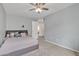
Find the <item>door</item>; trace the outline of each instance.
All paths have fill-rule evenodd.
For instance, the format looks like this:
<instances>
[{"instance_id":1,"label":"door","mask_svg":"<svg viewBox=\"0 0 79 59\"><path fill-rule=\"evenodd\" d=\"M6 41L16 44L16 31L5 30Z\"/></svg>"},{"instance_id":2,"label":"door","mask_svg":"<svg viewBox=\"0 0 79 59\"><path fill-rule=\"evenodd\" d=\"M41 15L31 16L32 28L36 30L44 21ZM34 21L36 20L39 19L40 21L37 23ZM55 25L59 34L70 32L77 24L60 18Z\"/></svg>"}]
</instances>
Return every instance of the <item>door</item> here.
<instances>
[{"instance_id":1,"label":"door","mask_svg":"<svg viewBox=\"0 0 79 59\"><path fill-rule=\"evenodd\" d=\"M39 28L39 36L44 36L44 24L45 23L41 22L38 24Z\"/></svg>"},{"instance_id":2,"label":"door","mask_svg":"<svg viewBox=\"0 0 79 59\"><path fill-rule=\"evenodd\" d=\"M32 21L32 38L37 39L38 37L38 22L36 21Z\"/></svg>"}]
</instances>

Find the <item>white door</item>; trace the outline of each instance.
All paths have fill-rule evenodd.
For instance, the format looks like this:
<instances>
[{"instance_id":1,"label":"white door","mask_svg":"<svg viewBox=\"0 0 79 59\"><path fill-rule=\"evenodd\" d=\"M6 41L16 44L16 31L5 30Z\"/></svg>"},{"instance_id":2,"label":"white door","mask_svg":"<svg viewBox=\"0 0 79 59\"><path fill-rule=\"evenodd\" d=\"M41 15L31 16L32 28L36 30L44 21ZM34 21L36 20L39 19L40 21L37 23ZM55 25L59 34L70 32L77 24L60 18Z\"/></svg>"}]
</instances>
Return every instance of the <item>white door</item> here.
<instances>
[{"instance_id":1,"label":"white door","mask_svg":"<svg viewBox=\"0 0 79 59\"><path fill-rule=\"evenodd\" d=\"M45 23L41 22L38 24L39 28L39 36L44 36L44 24Z\"/></svg>"},{"instance_id":2,"label":"white door","mask_svg":"<svg viewBox=\"0 0 79 59\"><path fill-rule=\"evenodd\" d=\"M37 39L38 37L38 22L36 21L32 21L32 38Z\"/></svg>"}]
</instances>

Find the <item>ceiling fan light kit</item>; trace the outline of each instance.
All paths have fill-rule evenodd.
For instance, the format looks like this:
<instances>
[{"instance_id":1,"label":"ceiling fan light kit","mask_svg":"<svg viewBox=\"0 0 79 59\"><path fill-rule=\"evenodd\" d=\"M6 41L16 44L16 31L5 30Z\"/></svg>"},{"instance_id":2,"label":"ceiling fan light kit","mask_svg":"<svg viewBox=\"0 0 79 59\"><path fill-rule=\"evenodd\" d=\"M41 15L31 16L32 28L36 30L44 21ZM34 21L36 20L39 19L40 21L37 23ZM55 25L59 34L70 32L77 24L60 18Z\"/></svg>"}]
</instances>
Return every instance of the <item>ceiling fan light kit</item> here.
<instances>
[{"instance_id":1,"label":"ceiling fan light kit","mask_svg":"<svg viewBox=\"0 0 79 59\"><path fill-rule=\"evenodd\" d=\"M41 13L43 11L39 8L38 7L35 11L38 13Z\"/></svg>"},{"instance_id":2,"label":"ceiling fan light kit","mask_svg":"<svg viewBox=\"0 0 79 59\"><path fill-rule=\"evenodd\" d=\"M30 11L35 10L35 12L40 13L44 10L48 10L49 9L45 7L45 3L31 3L29 4L33 5L34 8L30 9Z\"/></svg>"}]
</instances>

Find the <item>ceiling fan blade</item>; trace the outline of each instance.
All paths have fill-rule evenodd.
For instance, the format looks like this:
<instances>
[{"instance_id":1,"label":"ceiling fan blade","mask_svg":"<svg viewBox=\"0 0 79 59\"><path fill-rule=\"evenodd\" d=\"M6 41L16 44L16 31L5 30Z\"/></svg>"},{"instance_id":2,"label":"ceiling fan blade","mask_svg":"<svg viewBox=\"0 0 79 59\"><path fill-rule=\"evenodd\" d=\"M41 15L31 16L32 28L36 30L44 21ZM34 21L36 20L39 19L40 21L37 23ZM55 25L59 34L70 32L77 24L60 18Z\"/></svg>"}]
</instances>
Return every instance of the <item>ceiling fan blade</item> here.
<instances>
[{"instance_id":1,"label":"ceiling fan blade","mask_svg":"<svg viewBox=\"0 0 79 59\"><path fill-rule=\"evenodd\" d=\"M36 6L40 4L39 3L35 3Z\"/></svg>"},{"instance_id":2,"label":"ceiling fan blade","mask_svg":"<svg viewBox=\"0 0 79 59\"><path fill-rule=\"evenodd\" d=\"M40 3L40 5L45 5L47 3Z\"/></svg>"},{"instance_id":3,"label":"ceiling fan blade","mask_svg":"<svg viewBox=\"0 0 79 59\"><path fill-rule=\"evenodd\" d=\"M48 10L48 8L42 8L42 10Z\"/></svg>"},{"instance_id":4,"label":"ceiling fan blade","mask_svg":"<svg viewBox=\"0 0 79 59\"><path fill-rule=\"evenodd\" d=\"M35 10L34 7L33 9L29 9L30 11Z\"/></svg>"},{"instance_id":5,"label":"ceiling fan blade","mask_svg":"<svg viewBox=\"0 0 79 59\"><path fill-rule=\"evenodd\" d=\"M34 3L30 3L32 5L36 5Z\"/></svg>"},{"instance_id":6,"label":"ceiling fan blade","mask_svg":"<svg viewBox=\"0 0 79 59\"><path fill-rule=\"evenodd\" d=\"M39 5L36 3L30 3L31 5L35 6Z\"/></svg>"}]
</instances>

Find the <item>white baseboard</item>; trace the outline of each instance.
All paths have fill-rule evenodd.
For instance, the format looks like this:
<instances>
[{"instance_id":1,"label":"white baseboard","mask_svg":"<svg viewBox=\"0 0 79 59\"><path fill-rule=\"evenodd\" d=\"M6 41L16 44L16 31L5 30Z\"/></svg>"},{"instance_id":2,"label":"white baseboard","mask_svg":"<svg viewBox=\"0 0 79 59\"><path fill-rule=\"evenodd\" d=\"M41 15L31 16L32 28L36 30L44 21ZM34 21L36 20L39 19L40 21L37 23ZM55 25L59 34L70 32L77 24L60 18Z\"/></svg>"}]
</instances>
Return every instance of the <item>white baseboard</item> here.
<instances>
[{"instance_id":1,"label":"white baseboard","mask_svg":"<svg viewBox=\"0 0 79 59\"><path fill-rule=\"evenodd\" d=\"M45 37L43 36L38 36L43 38Z\"/></svg>"},{"instance_id":2,"label":"white baseboard","mask_svg":"<svg viewBox=\"0 0 79 59\"><path fill-rule=\"evenodd\" d=\"M60 44L53 42L50 41L45 39L45 41L50 42L48 43L54 44L63 48L76 52L79 52L79 51L68 47L66 47Z\"/></svg>"}]
</instances>

